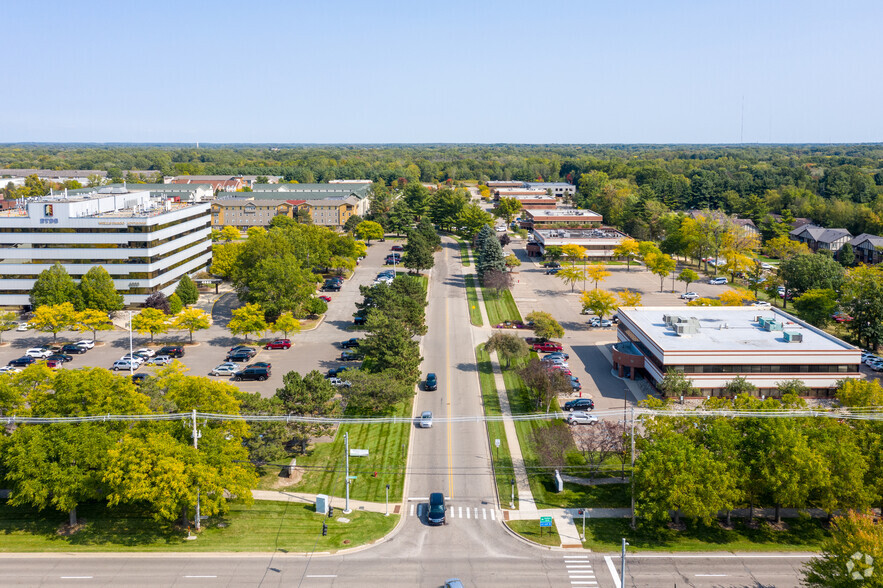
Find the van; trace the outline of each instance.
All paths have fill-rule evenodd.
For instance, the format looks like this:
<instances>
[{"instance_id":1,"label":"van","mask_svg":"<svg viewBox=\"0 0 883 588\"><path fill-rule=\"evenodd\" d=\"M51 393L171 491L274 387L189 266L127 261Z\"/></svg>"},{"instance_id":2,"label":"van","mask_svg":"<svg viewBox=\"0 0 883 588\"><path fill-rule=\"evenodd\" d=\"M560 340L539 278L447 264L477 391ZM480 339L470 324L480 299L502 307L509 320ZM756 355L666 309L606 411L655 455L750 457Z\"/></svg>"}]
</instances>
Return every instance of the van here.
<instances>
[{"instance_id":1,"label":"van","mask_svg":"<svg viewBox=\"0 0 883 588\"><path fill-rule=\"evenodd\" d=\"M254 380L263 381L267 380L270 375L270 368L266 367L248 367L235 373L231 376L234 381L249 380Z\"/></svg>"}]
</instances>

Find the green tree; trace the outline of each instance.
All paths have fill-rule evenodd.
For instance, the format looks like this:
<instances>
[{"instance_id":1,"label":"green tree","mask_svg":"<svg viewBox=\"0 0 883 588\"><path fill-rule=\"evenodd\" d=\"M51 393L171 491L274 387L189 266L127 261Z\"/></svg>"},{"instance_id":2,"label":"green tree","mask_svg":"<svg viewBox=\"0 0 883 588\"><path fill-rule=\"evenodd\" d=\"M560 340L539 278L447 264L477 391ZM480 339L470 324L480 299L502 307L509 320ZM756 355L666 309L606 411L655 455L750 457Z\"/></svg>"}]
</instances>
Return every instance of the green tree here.
<instances>
[{"instance_id":1,"label":"green tree","mask_svg":"<svg viewBox=\"0 0 883 588\"><path fill-rule=\"evenodd\" d=\"M353 233L358 225L364 220L362 217L356 214L352 214L346 221L343 226L343 230L348 233Z\"/></svg>"},{"instance_id":2,"label":"green tree","mask_svg":"<svg viewBox=\"0 0 883 588\"><path fill-rule=\"evenodd\" d=\"M190 342L193 343L193 332L195 331L208 329L210 325L210 318L208 314L200 309L192 308L188 308L181 311L173 320L171 326L173 329L189 331L190 337Z\"/></svg>"},{"instance_id":3,"label":"green tree","mask_svg":"<svg viewBox=\"0 0 883 588\"><path fill-rule=\"evenodd\" d=\"M456 226L461 213L469 200L469 197L465 190L457 190L455 191L445 188L437 190L433 198L432 204L429 210L429 216L432 221L443 229L450 230Z\"/></svg>"},{"instance_id":4,"label":"green tree","mask_svg":"<svg viewBox=\"0 0 883 588\"><path fill-rule=\"evenodd\" d=\"M523 207L521 203L517 198L511 197L501 197L493 211L494 215L500 218L505 219L507 228L511 224L513 220Z\"/></svg>"},{"instance_id":5,"label":"green tree","mask_svg":"<svg viewBox=\"0 0 883 588\"><path fill-rule=\"evenodd\" d=\"M742 394L754 395L757 391L757 387L742 376L737 376L727 382L724 388L724 394L727 396L735 397Z\"/></svg>"},{"instance_id":6,"label":"green tree","mask_svg":"<svg viewBox=\"0 0 883 588\"><path fill-rule=\"evenodd\" d=\"M2 341L2 333L12 330L17 329L17 314L12 311L0 311L0 341Z\"/></svg>"},{"instance_id":7,"label":"green tree","mask_svg":"<svg viewBox=\"0 0 883 588\"><path fill-rule=\"evenodd\" d=\"M404 248L403 265L407 268L419 274L422 270L432 268L434 264L434 257L430 246L425 239L422 234L415 230L411 230L408 234L407 242Z\"/></svg>"},{"instance_id":8,"label":"green tree","mask_svg":"<svg viewBox=\"0 0 883 588\"><path fill-rule=\"evenodd\" d=\"M41 306L53 306L68 302L79 308L81 303L78 289L73 280L61 264L56 263L51 267L41 272L35 281L29 297L29 301L32 308L37 308Z\"/></svg>"},{"instance_id":9,"label":"green tree","mask_svg":"<svg viewBox=\"0 0 883 588\"><path fill-rule=\"evenodd\" d=\"M384 238L384 229L379 223L372 221L363 221L355 227L355 235L360 239L364 240L369 244L372 239L377 240Z\"/></svg>"},{"instance_id":10,"label":"green tree","mask_svg":"<svg viewBox=\"0 0 883 588\"><path fill-rule=\"evenodd\" d=\"M212 247L212 263L210 267L212 274L225 278L230 277L230 273L235 265L237 255L241 245L237 243L227 243L225 244L214 244Z\"/></svg>"},{"instance_id":11,"label":"green tree","mask_svg":"<svg viewBox=\"0 0 883 588\"><path fill-rule=\"evenodd\" d=\"M510 253L504 257L504 262L506 266L510 272L516 267L520 267L522 265L520 261L514 253Z\"/></svg>"},{"instance_id":12,"label":"green tree","mask_svg":"<svg viewBox=\"0 0 883 588\"><path fill-rule=\"evenodd\" d=\"M366 371L379 372L390 370L394 370L403 374L402 379L409 379L415 382L419 376L419 367L422 360L418 343L413 339L411 334L405 325L401 322L381 314L371 312L368 317L367 326L369 333L361 342L359 350L364 356L362 369Z\"/></svg>"},{"instance_id":13,"label":"green tree","mask_svg":"<svg viewBox=\"0 0 883 588\"><path fill-rule=\"evenodd\" d=\"M259 304L247 304L232 311L232 318L228 324L228 328L234 336L244 335L247 342L249 334L259 335L266 331L268 326L264 318L264 313Z\"/></svg>"},{"instance_id":14,"label":"green tree","mask_svg":"<svg viewBox=\"0 0 883 588\"><path fill-rule=\"evenodd\" d=\"M177 293L173 293L172 295L168 297L169 307L169 314L173 316L177 315L184 309L184 304L180 298Z\"/></svg>"},{"instance_id":15,"label":"green tree","mask_svg":"<svg viewBox=\"0 0 883 588\"><path fill-rule=\"evenodd\" d=\"M841 381L836 394L837 399L843 406L852 407L866 407L883 406L883 387L881 387L879 380L845 379Z\"/></svg>"},{"instance_id":16,"label":"green tree","mask_svg":"<svg viewBox=\"0 0 883 588\"><path fill-rule=\"evenodd\" d=\"M472 240L484 226L492 224L494 220L492 215L484 210L474 202L469 202L463 206L457 219L456 224L460 229L462 236L468 240Z\"/></svg>"},{"instance_id":17,"label":"green tree","mask_svg":"<svg viewBox=\"0 0 883 588\"><path fill-rule=\"evenodd\" d=\"M226 226L221 229L220 234L221 239L228 242L241 239L242 235L240 230L234 227L230 226Z\"/></svg>"},{"instance_id":18,"label":"green tree","mask_svg":"<svg viewBox=\"0 0 883 588\"><path fill-rule=\"evenodd\" d=\"M536 358L532 358L527 364L516 372L523 381L528 393L528 399L532 401L535 409L545 408L546 413L550 411L552 403L558 395L573 392L569 377L559 370L549 370L545 364Z\"/></svg>"},{"instance_id":19,"label":"green tree","mask_svg":"<svg viewBox=\"0 0 883 588\"><path fill-rule=\"evenodd\" d=\"M822 328L826 326L831 320L832 314L836 311L838 304L838 294L831 289L810 289L794 300L794 306L802 318L815 326Z\"/></svg>"},{"instance_id":20,"label":"green tree","mask_svg":"<svg viewBox=\"0 0 883 588\"><path fill-rule=\"evenodd\" d=\"M796 295L804 293L812 289L828 289L839 291L844 279L844 268L830 257L820 253L797 255L785 260L780 264L778 272L787 290Z\"/></svg>"},{"instance_id":21,"label":"green tree","mask_svg":"<svg viewBox=\"0 0 883 588\"><path fill-rule=\"evenodd\" d=\"M689 289L689 285L694 282L698 281L699 277L697 273L688 268L681 271L678 276L678 280L685 283L685 292Z\"/></svg>"},{"instance_id":22,"label":"green tree","mask_svg":"<svg viewBox=\"0 0 883 588\"><path fill-rule=\"evenodd\" d=\"M548 313L540 311L533 311L525 317L526 321L534 323L532 328L537 338L550 339L563 336L565 331L561 325Z\"/></svg>"},{"instance_id":23,"label":"green tree","mask_svg":"<svg viewBox=\"0 0 883 588\"><path fill-rule=\"evenodd\" d=\"M313 370L305 376L293 371L284 374L282 386L276 390L276 397L281 400L286 413L309 417L330 417L337 413L337 404L334 400L336 390L320 372ZM327 434L333 428L329 424L310 422L293 422L289 424L289 429L293 437L301 446L301 453L305 453L310 438Z\"/></svg>"},{"instance_id":24,"label":"green tree","mask_svg":"<svg viewBox=\"0 0 883 588\"><path fill-rule=\"evenodd\" d=\"M197 302L199 298L199 292L197 287L189 275L184 274L180 279L175 291L175 292L186 307Z\"/></svg>"},{"instance_id":25,"label":"green tree","mask_svg":"<svg viewBox=\"0 0 883 588\"><path fill-rule=\"evenodd\" d=\"M660 277L660 292L663 292L664 280L670 273L676 269L676 261L669 256L661 253L651 252L645 256L644 261L650 271Z\"/></svg>"},{"instance_id":26,"label":"green tree","mask_svg":"<svg viewBox=\"0 0 883 588\"><path fill-rule=\"evenodd\" d=\"M485 225L479 232L477 254L476 271L480 279L483 277L486 272L494 270L504 272L506 268L502 248L493 229L489 225Z\"/></svg>"},{"instance_id":27,"label":"green tree","mask_svg":"<svg viewBox=\"0 0 883 588\"><path fill-rule=\"evenodd\" d=\"M693 387L692 382L685 376L683 372L669 368L658 386L665 396L672 398L677 398L681 396L695 396L699 391Z\"/></svg>"},{"instance_id":28,"label":"green tree","mask_svg":"<svg viewBox=\"0 0 883 588\"><path fill-rule=\"evenodd\" d=\"M428 216L423 216L417 224L416 230L425 240L430 247L432 251L438 251L441 247L441 239Z\"/></svg>"},{"instance_id":29,"label":"green tree","mask_svg":"<svg viewBox=\"0 0 883 588\"><path fill-rule=\"evenodd\" d=\"M484 345L485 351L492 354L495 350L501 358L506 360L506 367L511 366L511 359L515 358L526 357L529 353L530 349L524 339L514 334L495 331Z\"/></svg>"},{"instance_id":30,"label":"green tree","mask_svg":"<svg viewBox=\"0 0 883 588\"><path fill-rule=\"evenodd\" d=\"M613 293L608 291L595 289L590 291L583 292L581 296L582 309L590 311L602 319L606 316L613 314L618 306L617 300Z\"/></svg>"},{"instance_id":31,"label":"green tree","mask_svg":"<svg viewBox=\"0 0 883 588\"><path fill-rule=\"evenodd\" d=\"M59 304L38 307L34 312L33 318L30 321L34 328L40 331L53 333L53 340L57 340L57 334L62 331L72 329L76 323L76 312L73 305L69 302L64 302Z\"/></svg>"},{"instance_id":32,"label":"green tree","mask_svg":"<svg viewBox=\"0 0 883 588\"><path fill-rule=\"evenodd\" d=\"M101 266L92 266L81 279L79 286L80 297L84 308L108 312L120 310L124 307L123 296L116 289L112 278L105 268Z\"/></svg>"},{"instance_id":33,"label":"green tree","mask_svg":"<svg viewBox=\"0 0 883 588\"><path fill-rule=\"evenodd\" d=\"M275 332L283 332L284 338L288 338L289 333L296 333L301 331L301 322L295 318L291 312L286 312L281 314L273 324L272 329Z\"/></svg>"},{"instance_id":34,"label":"green tree","mask_svg":"<svg viewBox=\"0 0 883 588\"><path fill-rule=\"evenodd\" d=\"M880 563L883 559L883 526L875 520L874 515L849 511L843 516L835 517L830 532L830 538L823 544L821 554L807 563L803 569L803 584L811 588L883 588L883 570Z\"/></svg>"},{"instance_id":35,"label":"green tree","mask_svg":"<svg viewBox=\"0 0 883 588\"><path fill-rule=\"evenodd\" d=\"M561 268L555 275L555 277L561 279L567 284L571 284L571 291L573 292L576 284L586 279L587 268L583 266L579 267L575 266Z\"/></svg>"},{"instance_id":36,"label":"green tree","mask_svg":"<svg viewBox=\"0 0 883 588\"><path fill-rule=\"evenodd\" d=\"M431 195L428 189L418 182L414 181L409 183L404 189L402 199L407 205L413 217L422 217L428 213L431 202Z\"/></svg>"},{"instance_id":37,"label":"green tree","mask_svg":"<svg viewBox=\"0 0 883 588\"><path fill-rule=\"evenodd\" d=\"M155 335L165 333L169 330L169 325L167 321L167 315L160 310L153 308L146 308L132 317L132 329L137 332L143 334L149 334L152 343Z\"/></svg>"},{"instance_id":38,"label":"green tree","mask_svg":"<svg viewBox=\"0 0 883 588\"><path fill-rule=\"evenodd\" d=\"M854 266L856 260L854 251L852 245L846 242L838 253L838 261L844 268L848 268Z\"/></svg>"},{"instance_id":39,"label":"green tree","mask_svg":"<svg viewBox=\"0 0 883 588\"><path fill-rule=\"evenodd\" d=\"M843 288L841 300L841 305L854 319L846 324L860 344L863 344L875 350L883 340L883 271L877 266L859 266L849 270Z\"/></svg>"},{"instance_id":40,"label":"green tree","mask_svg":"<svg viewBox=\"0 0 883 588\"><path fill-rule=\"evenodd\" d=\"M75 314L75 329L79 331L91 331L93 340L97 339L97 331L109 331L115 328L108 317L107 313L102 311L87 309Z\"/></svg>"},{"instance_id":41,"label":"green tree","mask_svg":"<svg viewBox=\"0 0 883 588\"><path fill-rule=\"evenodd\" d=\"M393 412L397 404L412 397L414 393L414 386L416 379L410 380L401 377L397 370L390 370L378 372L372 372L364 370L346 370L341 376L351 383L350 387L341 389L341 393L347 414L358 415L375 415Z\"/></svg>"}]
</instances>

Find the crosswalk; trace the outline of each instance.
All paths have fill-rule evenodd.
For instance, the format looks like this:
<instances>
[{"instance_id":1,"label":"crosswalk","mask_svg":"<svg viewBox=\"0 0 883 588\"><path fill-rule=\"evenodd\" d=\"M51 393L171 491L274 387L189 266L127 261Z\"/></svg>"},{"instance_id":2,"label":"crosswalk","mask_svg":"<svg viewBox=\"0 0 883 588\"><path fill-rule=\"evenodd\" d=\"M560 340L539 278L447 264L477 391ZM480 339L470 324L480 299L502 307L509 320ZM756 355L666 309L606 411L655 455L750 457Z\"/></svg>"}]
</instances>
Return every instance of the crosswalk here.
<instances>
[{"instance_id":1,"label":"crosswalk","mask_svg":"<svg viewBox=\"0 0 883 588\"><path fill-rule=\"evenodd\" d=\"M447 506L446 518L451 519L459 519L480 521L485 520L496 521L499 516L496 510L492 508L457 505L451 505L449 502ZM410 502L408 509L408 516L422 516L427 505L422 503Z\"/></svg>"},{"instance_id":2,"label":"crosswalk","mask_svg":"<svg viewBox=\"0 0 883 588\"><path fill-rule=\"evenodd\" d=\"M571 585L577 588L590 588L598 585L594 572L593 567L589 559L590 555L564 555L563 558Z\"/></svg>"}]
</instances>

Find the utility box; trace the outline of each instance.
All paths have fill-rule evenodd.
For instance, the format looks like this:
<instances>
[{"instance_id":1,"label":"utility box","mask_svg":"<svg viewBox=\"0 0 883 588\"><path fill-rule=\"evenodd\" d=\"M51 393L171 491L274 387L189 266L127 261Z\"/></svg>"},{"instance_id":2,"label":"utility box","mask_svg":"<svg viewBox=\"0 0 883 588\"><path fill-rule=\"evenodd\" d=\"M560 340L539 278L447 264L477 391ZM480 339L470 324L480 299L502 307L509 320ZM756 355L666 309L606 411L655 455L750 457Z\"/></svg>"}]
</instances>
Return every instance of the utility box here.
<instances>
[{"instance_id":1,"label":"utility box","mask_svg":"<svg viewBox=\"0 0 883 588\"><path fill-rule=\"evenodd\" d=\"M329 496L322 494L317 494L316 497L315 504L316 512L323 515L328 513L328 509L330 505Z\"/></svg>"}]
</instances>

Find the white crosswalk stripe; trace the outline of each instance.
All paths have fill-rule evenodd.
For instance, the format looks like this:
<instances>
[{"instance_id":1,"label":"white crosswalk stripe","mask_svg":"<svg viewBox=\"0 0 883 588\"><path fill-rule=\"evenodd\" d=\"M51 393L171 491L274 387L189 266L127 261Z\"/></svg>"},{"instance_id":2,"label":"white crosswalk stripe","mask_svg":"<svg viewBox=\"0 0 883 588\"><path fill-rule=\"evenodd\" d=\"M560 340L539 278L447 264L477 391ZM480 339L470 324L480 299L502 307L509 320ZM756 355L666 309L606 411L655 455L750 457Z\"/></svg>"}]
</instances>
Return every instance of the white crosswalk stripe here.
<instances>
[{"instance_id":1,"label":"white crosswalk stripe","mask_svg":"<svg viewBox=\"0 0 883 588\"><path fill-rule=\"evenodd\" d=\"M447 518L452 519L482 520L487 521L489 518L492 522L498 520L495 508L486 508L448 505ZM422 517L424 510L424 504L411 502L408 511L408 516L413 516Z\"/></svg>"},{"instance_id":2,"label":"white crosswalk stripe","mask_svg":"<svg viewBox=\"0 0 883 588\"><path fill-rule=\"evenodd\" d=\"M589 555L568 555L563 557L564 563L571 585L576 588L589 588L599 585L593 570L593 566L589 559Z\"/></svg>"}]
</instances>

